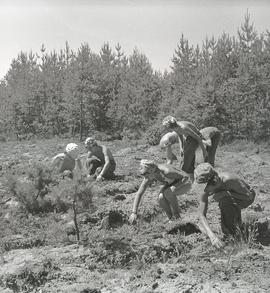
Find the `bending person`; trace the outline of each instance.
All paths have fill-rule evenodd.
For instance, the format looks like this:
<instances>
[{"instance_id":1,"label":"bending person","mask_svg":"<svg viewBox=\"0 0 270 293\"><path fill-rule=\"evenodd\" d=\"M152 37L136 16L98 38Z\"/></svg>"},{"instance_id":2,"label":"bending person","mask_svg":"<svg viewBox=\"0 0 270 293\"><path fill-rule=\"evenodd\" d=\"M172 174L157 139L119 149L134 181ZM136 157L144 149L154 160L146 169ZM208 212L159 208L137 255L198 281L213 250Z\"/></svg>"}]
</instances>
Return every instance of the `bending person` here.
<instances>
[{"instance_id":1,"label":"bending person","mask_svg":"<svg viewBox=\"0 0 270 293\"><path fill-rule=\"evenodd\" d=\"M241 209L246 208L254 202L255 196L255 192L244 180L237 176L237 175L225 172L219 173L208 163L202 163L196 167L194 174L195 176L195 181L199 184L207 183L207 184L199 200L199 217L203 228L210 239L212 244L218 248L222 247L222 243L211 229L206 218L208 207L208 200L209 196L213 195L213 199L218 202L221 213L221 224L222 232L227 236L231 235L236 237L239 233L241 225Z\"/></svg>"},{"instance_id":2,"label":"bending person","mask_svg":"<svg viewBox=\"0 0 270 293\"><path fill-rule=\"evenodd\" d=\"M138 210L141 199L147 188L151 185L153 181L159 181L162 185L158 195L158 198L160 206L165 212L170 221L173 217L178 218L180 217L180 212L177 197L175 196L183 194L187 192L191 189L192 183L189 177L186 173L181 170L178 170L174 167L170 165L164 164L156 164L152 161L148 160L141 160L140 167L140 172L144 177L142 182L136 194L133 205L132 213L130 217L130 223L134 223L136 222Z\"/></svg>"},{"instance_id":3,"label":"bending person","mask_svg":"<svg viewBox=\"0 0 270 293\"><path fill-rule=\"evenodd\" d=\"M97 181L104 179L109 179L114 177L114 173L116 166L116 164L113 156L109 148L103 145L99 145L95 139L91 137L88 137L85 141L85 146L88 151L87 157L86 160L86 168L89 175L93 175L95 176Z\"/></svg>"},{"instance_id":4,"label":"bending person","mask_svg":"<svg viewBox=\"0 0 270 293\"><path fill-rule=\"evenodd\" d=\"M200 146L203 153L204 161L207 161L208 156L206 148L203 142L203 137L199 130L192 123L185 121L177 121L173 116L166 116L163 121L163 125L169 129L176 132L180 138L181 144L180 148L183 148L184 156L183 161L182 170L193 176L195 165L195 155L197 147Z\"/></svg>"},{"instance_id":5,"label":"bending person","mask_svg":"<svg viewBox=\"0 0 270 293\"><path fill-rule=\"evenodd\" d=\"M204 140L203 141L204 144L206 148L208 155L208 157L207 162L208 162L213 166L214 166L215 160L215 156L217 148L221 138L221 132L215 127L208 127L201 129L200 132L202 135Z\"/></svg>"},{"instance_id":6,"label":"bending person","mask_svg":"<svg viewBox=\"0 0 270 293\"><path fill-rule=\"evenodd\" d=\"M161 148L162 149L166 149L167 163L168 164L172 164L175 159L177 162L177 158L176 156L173 152L172 149L172 145L176 143L179 143L180 151L180 156L184 155L181 147L182 144L178 134L177 133L173 131L174 132L169 132L162 136L162 137L159 144Z\"/></svg>"},{"instance_id":7,"label":"bending person","mask_svg":"<svg viewBox=\"0 0 270 293\"><path fill-rule=\"evenodd\" d=\"M74 170L77 165L81 173L82 167L82 166L81 162L79 158L79 149L77 144L73 143L69 143L66 147L64 153L61 153L52 158L52 162L53 166L57 168L57 172L59 173L63 173L63 175L68 177L73 178L73 172Z\"/></svg>"}]
</instances>

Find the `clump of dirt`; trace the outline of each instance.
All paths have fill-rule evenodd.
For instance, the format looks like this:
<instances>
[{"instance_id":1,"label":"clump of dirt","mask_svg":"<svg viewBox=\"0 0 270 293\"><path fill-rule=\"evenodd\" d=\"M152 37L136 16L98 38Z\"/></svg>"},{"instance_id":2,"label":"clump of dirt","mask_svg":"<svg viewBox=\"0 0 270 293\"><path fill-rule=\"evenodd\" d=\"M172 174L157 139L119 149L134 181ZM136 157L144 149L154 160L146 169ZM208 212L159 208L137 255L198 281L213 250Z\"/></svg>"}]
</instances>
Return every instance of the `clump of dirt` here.
<instances>
[{"instance_id":1,"label":"clump of dirt","mask_svg":"<svg viewBox=\"0 0 270 293\"><path fill-rule=\"evenodd\" d=\"M175 234L179 233L187 236L194 233L201 233L201 231L197 225L193 223L187 222L188 223L184 223L178 224L168 229L168 234Z\"/></svg>"},{"instance_id":2,"label":"clump of dirt","mask_svg":"<svg viewBox=\"0 0 270 293\"><path fill-rule=\"evenodd\" d=\"M266 218L259 218L254 224L254 226L256 230L256 240L260 243L265 246L269 246L270 244L270 219Z\"/></svg>"},{"instance_id":3,"label":"clump of dirt","mask_svg":"<svg viewBox=\"0 0 270 293\"><path fill-rule=\"evenodd\" d=\"M103 218L101 223L101 227L105 229L116 228L123 225L123 224L127 222L124 215L122 211L110 210L112 211L109 211L108 215Z\"/></svg>"}]
</instances>

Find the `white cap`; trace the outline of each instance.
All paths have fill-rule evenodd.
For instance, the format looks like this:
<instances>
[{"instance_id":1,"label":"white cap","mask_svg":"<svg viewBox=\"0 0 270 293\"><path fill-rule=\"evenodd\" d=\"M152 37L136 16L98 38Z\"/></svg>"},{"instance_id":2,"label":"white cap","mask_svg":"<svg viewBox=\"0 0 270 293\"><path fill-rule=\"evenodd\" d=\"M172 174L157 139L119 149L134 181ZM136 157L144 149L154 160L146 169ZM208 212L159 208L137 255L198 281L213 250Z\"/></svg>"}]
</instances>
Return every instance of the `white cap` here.
<instances>
[{"instance_id":1,"label":"white cap","mask_svg":"<svg viewBox=\"0 0 270 293\"><path fill-rule=\"evenodd\" d=\"M77 144L73 143L69 143L69 145L68 143L65 150L68 155L74 159L76 159L79 155L79 149Z\"/></svg>"}]
</instances>

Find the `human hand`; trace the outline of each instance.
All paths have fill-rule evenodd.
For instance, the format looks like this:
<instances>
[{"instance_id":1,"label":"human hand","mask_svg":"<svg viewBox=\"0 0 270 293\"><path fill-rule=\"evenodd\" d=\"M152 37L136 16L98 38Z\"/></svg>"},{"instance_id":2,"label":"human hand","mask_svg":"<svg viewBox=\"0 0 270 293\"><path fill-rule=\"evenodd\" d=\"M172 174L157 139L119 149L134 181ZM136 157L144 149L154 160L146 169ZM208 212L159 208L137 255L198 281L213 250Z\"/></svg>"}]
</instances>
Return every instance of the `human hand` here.
<instances>
[{"instance_id":1,"label":"human hand","mask_svg":"<svg viewBox=\"0 0 270 293\"><path fill-rule=\"evenodd\" d=\"M137 214L132 212L131 216L130 214L129 223L131 224L135 224L137 219Z\"/></svg>"},{"instance_id":2,"label":"human hand","mask_svg":"<svg viewBox=\"0 0 270 293\"><path fill-rule=\"evenodd\" d=\"M224 244L221 242L217 236L214 235L211 237L210 238L212 245L219 249L223 247Z\"/></svg>"},{"instance_id":3,"label":"human hand","mask_svg":"<svg viewBox=\"0 0 270 293\"><path fill-rule=\"evenodd\" d=\"M202 140L205 147L211 147L212 146L210 138L209 140Z\"/></svg>"},{"instance_id":4,"label":"human hand","mask_svg":"<svg viewBox=\"0 0 270 293\"><path fill-rule=\"evenodd\" d=\"M104 179L102 175L100 174L99 174L96 179L96 181L102 181Z\"/></svg>"}]
</instances>

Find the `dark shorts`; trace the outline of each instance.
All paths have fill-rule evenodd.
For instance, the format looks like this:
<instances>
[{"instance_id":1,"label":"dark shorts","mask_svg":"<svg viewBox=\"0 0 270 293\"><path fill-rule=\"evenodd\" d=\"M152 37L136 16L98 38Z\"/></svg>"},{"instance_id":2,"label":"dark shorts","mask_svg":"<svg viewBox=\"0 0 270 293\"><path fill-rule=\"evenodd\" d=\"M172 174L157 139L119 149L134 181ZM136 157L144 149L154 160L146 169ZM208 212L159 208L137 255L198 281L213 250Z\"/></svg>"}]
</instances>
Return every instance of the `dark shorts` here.
<instances>
[{"instance_id":1,"label":"dark shorts","mask_svg":"<svg viewBox=\"0 0 270 293\"><path fill-rule=\"evenodd\" d=\"M226 235L236 235L239 230L242 223L241 216L241 209L245 208L252 204L254 201L255 197L255 193L252 189L250 197L243 197L243 199L235 198L233 195L233 193L224 191L223 192L219 192L214 195L214 198L218 201L221 214L221 224L222 232Z\"/></svg>"}]
</instances>

